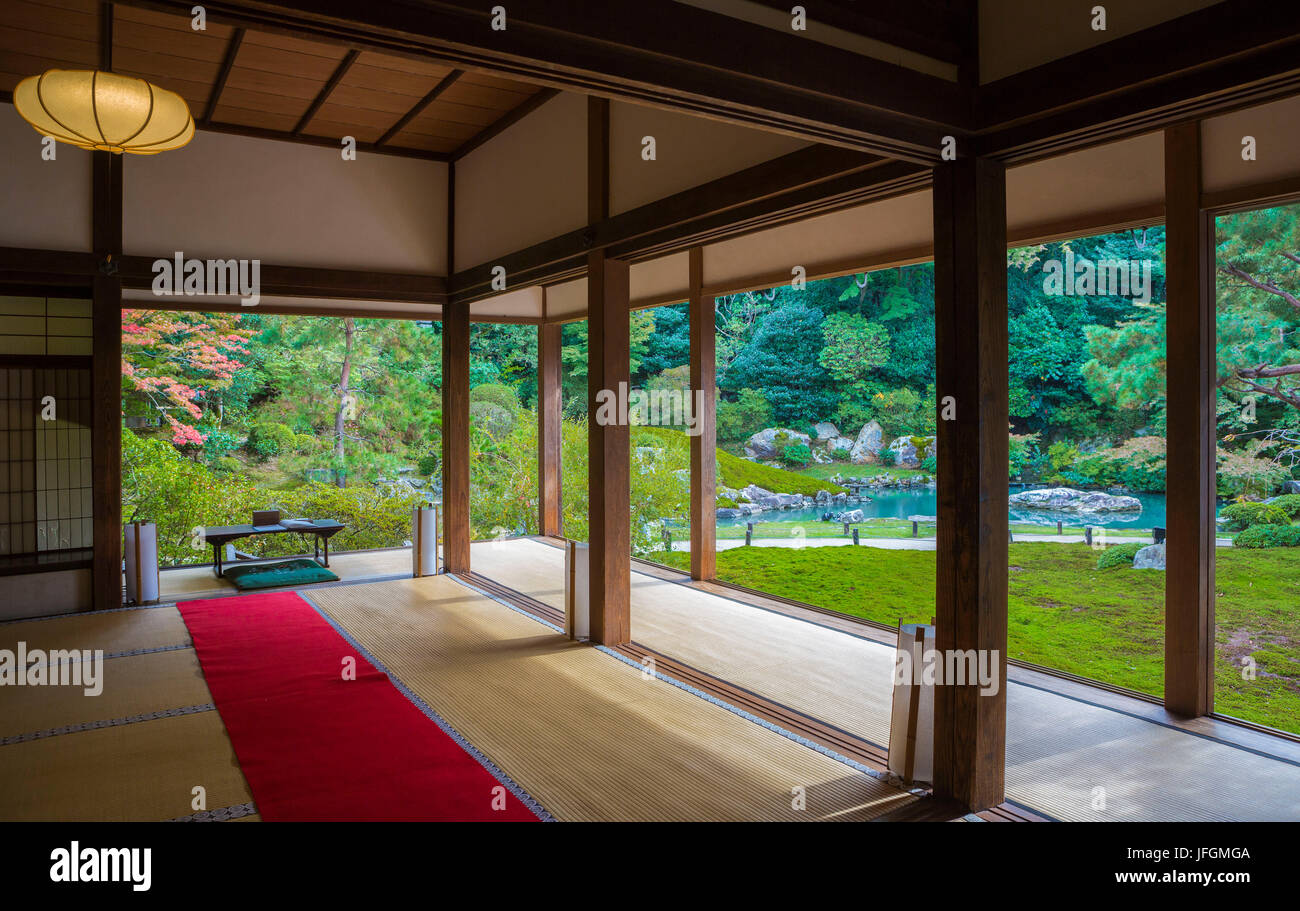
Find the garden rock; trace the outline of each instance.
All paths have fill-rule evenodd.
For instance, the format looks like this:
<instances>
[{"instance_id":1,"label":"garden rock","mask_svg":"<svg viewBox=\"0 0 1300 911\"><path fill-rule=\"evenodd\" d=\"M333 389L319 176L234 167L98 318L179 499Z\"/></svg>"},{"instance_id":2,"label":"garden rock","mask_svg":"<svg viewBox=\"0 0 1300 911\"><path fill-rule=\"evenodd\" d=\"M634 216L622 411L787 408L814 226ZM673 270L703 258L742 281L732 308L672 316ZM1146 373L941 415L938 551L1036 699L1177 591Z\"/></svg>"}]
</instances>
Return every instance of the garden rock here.
<instances>
[{"instance_id":1,"label":"garden rock","mask_svg":"<svg viewBox=\"0 0 1300 911\"><path fill-rule=\"evenodd\" d=\"M1025 509L1077 513L1128 512L1139 512L1143 507L1137 498L1129 496L1117 496L1098 491L1083 491L1062 487L1033 490L1010 496L1009 501L1011 506Z\"/></svg>"},{"instance_id":2,"label":"garden rock","mask_svg":"<svg viewBox=\"0 0 1300 911\"><path fill-rule=\"evenodd\" d=\"M717 511L717 519L733 519L741 517L743 514L742 510L738 508L719 508Z\"/></svg>"},{"instance_id":3,"label":"garden rock","mask_svg":"<svg viewBox=\"0 0 1300 911\"><path fill-rule=\"evenodd\" d=\"M894 463L899 467L911 469L919 469L922 461L910 436L903 436L894 439L889 445L889 451L894 454Z\"/></svg>"},{"instance_id":4,"label":"garden rock","mask_svg":"<svg viewBox=\"0 0 1300 911\"><path fill-rule=\"evenodd\" d=\"M842 438L840 431L832 422L819 422L813 427L816 434L816 443L823 445L827 445L833 440Z\"/></svg>"},{"instance_id":5,"label":"garden rock","mask_svg":"<svg viewBox=\"0 0 1300 911\"><path fill-rule=\"evenodd\" d=\"M773 492L762 488L756 485L752 484L747 486L740 491L740 495L752 502L757 503L764 497L769 497L773 496Z\"/></svg>"},{"instance_id":6,"label":"garden rock","mask_svg":"<svg viewBox=\"0 0 1300 911\"><path fill-rule=\"evenodd\" d=\"M862 427L850 451L850 460L856 464L869 464L876 460L883 445L883 427L873 419Z\"/></svg>"},{"instance_id":7,"label":"garden rock","mask_svg":"<svg viewBox=\"0 0 1300 911\"><path fill-rule=\"evenodd\" d=\"M1164 543L1148 545L1137 551L1133 560L1133 569L1147 569L1166 570L1166 547Z\"/></svg>"},{"instance_id":8,"label":"garden rock","mask_svg":"<svg viewBox=\"0 0 1300 911\"><path fill-rule=\"evenodd\" d=\"M865 521L864 513L860 508L855 510L844 512L838 516L837 521L851 523L859 523Z\"/></svg>"},{"instance_id":9,"label":"garden rock","mask_svg":"<svg viewBox=\"0 0 1300 911\"><path fill-rule=\"evenodd\" d=\"M767 428L752 435L745 444L744 451L745 455L752 459L778 459L781 455L781 448L798 443L810 445L810 437L806 434L785 428ZM784 442L779 443L775 440L778 434L785 434L787 438Z\"/></svg>"}]
</instances>

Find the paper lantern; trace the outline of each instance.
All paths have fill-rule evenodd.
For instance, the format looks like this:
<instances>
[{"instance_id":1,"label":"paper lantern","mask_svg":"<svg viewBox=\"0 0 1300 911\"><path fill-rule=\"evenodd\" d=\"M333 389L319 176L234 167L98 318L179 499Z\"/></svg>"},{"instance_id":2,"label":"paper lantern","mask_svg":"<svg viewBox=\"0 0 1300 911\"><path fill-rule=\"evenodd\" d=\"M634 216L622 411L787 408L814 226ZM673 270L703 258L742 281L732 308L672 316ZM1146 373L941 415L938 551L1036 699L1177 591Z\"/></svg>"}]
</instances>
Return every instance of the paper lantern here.
<instances>
[{"instance_id":1,"label":"paper lantern","mask_svg":"<svg viewBox=\"0 0 1300 911\"><path fill-rule=\"evenodd\" d=\"M100 71L51 69L41 75L26 78L15 88L13 100L18 113L40 133L81 148L119 153L152 154L184 147L194 135L194 123L185 100L178 95L138 78Z\"/></svg>"}]
</instances>

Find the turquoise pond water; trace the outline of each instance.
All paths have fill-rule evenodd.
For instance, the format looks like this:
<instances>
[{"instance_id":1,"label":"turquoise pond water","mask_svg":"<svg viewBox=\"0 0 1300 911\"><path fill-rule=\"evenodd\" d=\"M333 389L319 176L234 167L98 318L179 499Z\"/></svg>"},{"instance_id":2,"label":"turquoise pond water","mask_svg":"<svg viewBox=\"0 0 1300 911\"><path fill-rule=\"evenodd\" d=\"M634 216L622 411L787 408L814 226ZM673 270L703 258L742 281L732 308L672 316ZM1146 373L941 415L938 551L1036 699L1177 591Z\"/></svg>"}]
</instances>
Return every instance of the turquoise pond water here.
<instances>
[{"instance_id":1,"label":"turquoise pond water","mask_svg":"<svg viewBox=\"0 0 1300 911\"><path fill-rule=\"evenodd\" d=\"M1009 518L1012 523L1043 525L1054 529L1059 519L1067 527L1079 528L1085 524L1095 527L1147 529L1166 526L1165 498L1163 494L1133 494L1142 504L1142 512L1081 515L1076 513L1058 513L1045 511L1009 509ZM933 489L912 491L906 490L875 491L871 493L871 501L843 507L834 507L831 511L838 512L844 509L861 509L866 518L884 518L905 519L910 515L935 515L937 511L937 496ZM749 518L719 520L718 527L745 526L746 522L787 521L817 522L828 509L818 507L809 509L793 509L765 512ZM1013 488L1012 493L1020 492L1018 488Z\"/></svg>"}]
</instances>

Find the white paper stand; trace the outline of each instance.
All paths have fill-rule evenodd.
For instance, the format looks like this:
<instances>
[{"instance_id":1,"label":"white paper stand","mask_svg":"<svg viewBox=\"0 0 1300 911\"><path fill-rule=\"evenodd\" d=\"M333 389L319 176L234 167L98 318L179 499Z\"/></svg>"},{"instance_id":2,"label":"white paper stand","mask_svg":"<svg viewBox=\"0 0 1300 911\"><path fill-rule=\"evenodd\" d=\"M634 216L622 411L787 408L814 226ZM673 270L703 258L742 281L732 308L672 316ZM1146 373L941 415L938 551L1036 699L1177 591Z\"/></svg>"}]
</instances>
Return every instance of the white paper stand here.
<instances>
[{"instance_id":1,"label":"white paper stand","mask_svg":"<svg viewBox=\"0 0 1300 911\"><path fill-rule=\"evenodd\" d=\"M136 604L152 604L158 602L160 587L156 523L148 522L134 522L124 526L125 579L127 599Z\"/></svg>"},{"instance_id":2,"label":"white paper stand","mask_svg":"<svg viewBox=\"0 0 1300 911\"><path fill-rule=\"evenodd\" d=\"M413 576L418 577L438 574L439 569L437 540L438 530L438 508L433 506L416 506L413 511L412 538Z\"/></svg>"},{"instance_id":3,"label":"white paper stand","mask_svg":"<svg viewBox=\"0 0 1300 911\"><path fill-rule=\"evenodd\" d=\"M565 634L570 639L590 639L589 549L587 544L573 541L566 541L565 574Z\"/></svg>"},{"instance_id":4,"label":"white paper stand","mask_svg":"<svg viewBox=\"0 0 1300 911\"><path fill-rule=\"evenodd\" d=\"M919 682L925 666L925 651L936 649L935 628L930 624L900 624L898 634L898 654L907 654L907 672L900 683L895 673L888 755L888 768L909 783L932 783L934 738L934 683Z\"/></svg>"}]
</instances>

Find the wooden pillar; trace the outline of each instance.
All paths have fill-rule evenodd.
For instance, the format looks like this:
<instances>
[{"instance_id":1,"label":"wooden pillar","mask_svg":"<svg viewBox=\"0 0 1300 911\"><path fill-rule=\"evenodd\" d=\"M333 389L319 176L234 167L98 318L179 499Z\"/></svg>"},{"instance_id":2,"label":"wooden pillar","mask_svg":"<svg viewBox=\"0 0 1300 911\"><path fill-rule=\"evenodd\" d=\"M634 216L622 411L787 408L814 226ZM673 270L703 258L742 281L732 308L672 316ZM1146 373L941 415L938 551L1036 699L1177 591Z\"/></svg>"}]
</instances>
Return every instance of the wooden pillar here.
<instances>
[{"instance_id":1,"label":"wooden pillar","mask_svg":"<svg viewBox=\"0 0 1300 911\"><path fill-rule=\"evenodd\" d=\"M1167 357L1167 501L1165 631L1165 705L1172 712L1188 716L1207 715L1213 708L1214 580L1215 428L1216 329L1213 284L1213 233L1211 216L1201 210L1201 154L1199 121L1173 126L1165 130Z\"/></svg>"},{"instance_id":2,"label":"wooden pillar","mask_svg":"<svg viewBox=\"0 0 1300 911\"><path fill-rule=\"evenodd\" d=\"M92 523L93 545L92 570L92 602L94 609L114 609L122 606L121 439L121 281L117 269L122 255L123 157L107 152L92 152L92 243L100 267L92 289L92 408L91 427L93 451ZM106 71L112 69L113 11L111 3L101 3L99 27L100 67Z\"/></svg>"},{"instance_id":3,"label":"wooden pillar","mask_svg":"<svg viewBox=\"0 0 1300 911\"><path fill-rule=\"evenodd\" d=\"M442 319L442 412L443 534L444 566L448 572L469 572L470 566L469 499L470 495L469 390L470 323L467 305L444 304Z\"/></svg>"},{"instance_id":4,"label":"wooden pillar","mask_svg":"<svg viewBox=\"0 0 1300 911\"><path fill-rule=\"evenodd\" d=\"M121 439L121 281L117 271L122 245L123 157L107 152L92 153L93 204L93 243L100 270L93 280L92 362L93 524L92 595L94 609L110 609L122 606Z\"/></svg>"},{"instance_id":5,"label":"wooden pillar","mask_svg":"<svg viewBox=\"0 0 1300 911\"><path fill-rule=\"evenodd\" d=\"M557 323L545 323L538 326L538 410L539 534L557 536L562 535L561 484L561 336L562 326Z\"/></svg>"},{"instance_id":6,"label":"wooden pillar","mask_svg":"<svg viewBox=\"0 0 1300 911\"><path fill-rule=\"evenodd\" d=\"M698 390L702 407L696 416L698 435L690 438L691 477L690 500L691 538L691 577L696 580L716 579L716 340L714 298L703 293L703 250L698 246L689 250L690 389L693 395Z\"/></svg>"},{"instance_id":7,"label":"wooden pillar","mask_svg":"<svg viewBox=\"0 0 1300 911\"><path fill-rule=\"evenodd\" d=\"M959 686L948 683L935 688L935 790L937 795L954 798L974 811L996 805L1004 800L1005 756L1008 537L1008 341L1006 263L1005 168L989 159L969 158L939 165L934 174L934 222L937 380L938 406L936 644L941 654L972 649L989 657L997 682L995 693L982 693L977 681Z\"/></svg>"},{"instance_id":8,"label":"wooden pillar","mask_svg":"<svg viewBox=\"0 0 1300 911\"><path fill-rule=\"evenodd\" d=\"M629 265L596 252L588 255L589 499L590 519L589 528L591 640L608 646L630 641L630 430L618 402L626 400L630 373L629 330ZM616 407L601 406L612 393Z\"/></svg>"}]
</instances>

